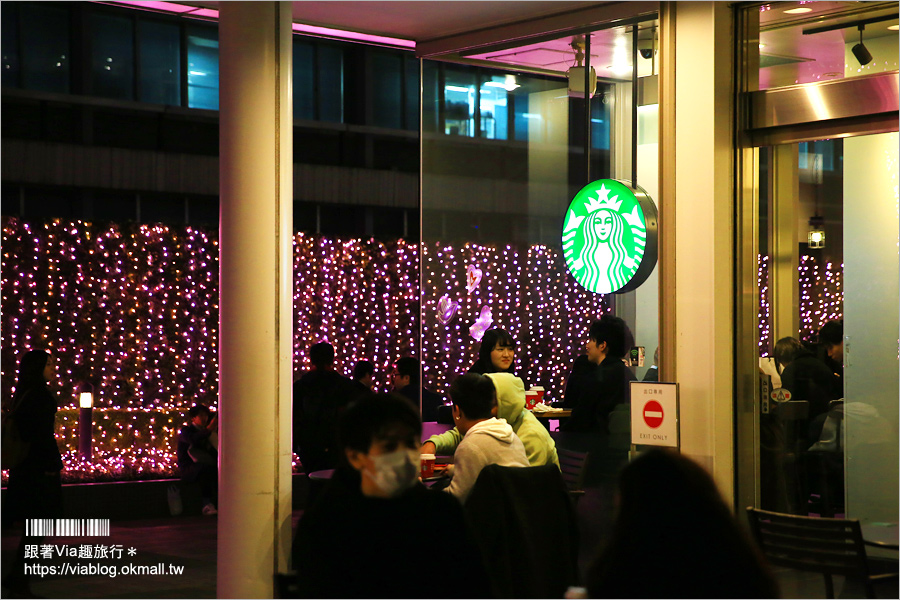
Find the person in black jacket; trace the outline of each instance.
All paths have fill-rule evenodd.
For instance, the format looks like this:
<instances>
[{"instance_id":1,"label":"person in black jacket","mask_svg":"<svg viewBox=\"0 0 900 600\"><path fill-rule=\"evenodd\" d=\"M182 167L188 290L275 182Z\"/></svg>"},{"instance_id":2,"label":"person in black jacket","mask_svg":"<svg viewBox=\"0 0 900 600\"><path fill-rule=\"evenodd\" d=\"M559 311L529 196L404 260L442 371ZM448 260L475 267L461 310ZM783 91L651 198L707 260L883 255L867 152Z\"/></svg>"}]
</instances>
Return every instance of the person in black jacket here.
<instances>
[{"instance_id":1,"label":"person in black jacket","mask_svg":"<svg viewBox=\"0 0 900 600\"><path fill-rule=\"evenodd\" d=\"M800 341L790 336L777 340L773 352L776 365L780 372L783 388L791 392L791 401L809 401L808 421L810 425L809 440L805 447L817 440L830 402L842 397L841 380L826 364L803 346Z\"/></svg>"},{"instance_id":2,"label":"person in black jacket","mask_svg":"<svg viewBox=\"0 0 900 600\"><path fill-rule=\"evenodd\" d=\"M9 500L3 507L5 522L22 520L23 524L23 533L9 573L3 583L13 596L31 597L29 581L24 571L24 555L26 542L32 545L41 543L42 537L24 535L24 522L29 519L41 519L62 518L63 509L60 473L63 466L55 435L55 418L58 406L55 396L46 383L54 377L54 360L46 351L32 350L25 353L20 360L18 379L10 409L20 436L29 448L22 462L10 469L8 486Z\"/></svg>"},{"instance_id":3,"label":"person in black jacket","mask_svg":"<svg viewBox=\"0 0 900 600\"><path fill-rule=\"evenodd\" d=\"M608 416L617 404L630 402L630 381L636 380L633 372L623 361L626 352L627 326L621 318L606 314L591 325L585 348L589 362L596 365L591 378L581 383L579 387L580 394L574 403L571 416L563 426L563 431L578 432L597 432L608 433Z\"/></svg>"},{"instance_id":4,"label":"person in black jacket","mask_svg":"<svg viewBox=\"0 0 900 600\"><path fill-rule=\"evenodd\" d=\"M421 402L421 421L426 422L434 422L438 420L438 411L443 402L441 396L427 389L419 383L420 379L420 363L416 358L407 356L398 359L393 368L391 377L394 392L410 400L414 406L419 407Z\"/></svg>"},{"instance_id":5,"label":"person in black jacket","mask_svg":"<svg viewBox=\"0 0 900 600\"><path fill-rule=\"evenodd\" d=\"M195 481L200 485L203 515L217 515L218 463L217 450L211 442L211 437L217 430L217 417L212 416L209 408L201 403L190 408L188 413L189 423L181 429L178 440L177 451L178 466L182 480L190 482Z\"/></svg>"},{"instance_id":6,"label":"person in black jacket","mask_svg":"<svg viewBox=\"0 0 900 600\"><path fill-rule=\"evenodd\" d=\"M467 532L461 504L449 494L425 488L419 480L421 423L416 409L407 399L395 394L380 394L362 398L350 406L341 418L339 432L342 462L321 494L300 520L293 547L293 562L297 571L298 598L420 598L424 596L452 598L489 598L490 591L480 554ZM451 562L450 573L432 553L422 549L422 542L434 531L446 532L440 539L440 554Z\"/></svg>"},{"instance_id":7,"label":"person in black jacket","mask_svg":"<svg viewBox=\"0 0 900 600\"><path fill-rule=\"evenodd\" d=\"M336 447L336 430L338 419L348 404L357 394L351 380L334 371L334 348L330 343L321 342L311 346L309 353L312 368L293 384L293 439L305 473L335 468L338 462Z\"/></svg>"}]
</instances>

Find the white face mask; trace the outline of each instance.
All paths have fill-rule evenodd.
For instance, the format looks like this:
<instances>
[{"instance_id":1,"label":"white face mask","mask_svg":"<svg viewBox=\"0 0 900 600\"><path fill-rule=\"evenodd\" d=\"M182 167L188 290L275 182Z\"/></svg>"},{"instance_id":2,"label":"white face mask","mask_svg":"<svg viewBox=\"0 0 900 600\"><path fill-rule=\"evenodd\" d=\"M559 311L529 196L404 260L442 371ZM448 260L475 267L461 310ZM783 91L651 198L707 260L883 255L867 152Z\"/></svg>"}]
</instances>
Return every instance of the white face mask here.
<instances>
[{"instance_id":1,"label":"white face mask","mask_svg":"<svg viewBox=\"0 0 900 600\"><path fill-rule=\"evenodd\" d=\"M402 448L392 452L379 455L372 458L374 465L374 470L365 469L364 474L370 478L380 490L390 497L398 495L413 485L417 479L420 469L420 456L418 451L406 448Z\"/></svg>"}]
</instances>

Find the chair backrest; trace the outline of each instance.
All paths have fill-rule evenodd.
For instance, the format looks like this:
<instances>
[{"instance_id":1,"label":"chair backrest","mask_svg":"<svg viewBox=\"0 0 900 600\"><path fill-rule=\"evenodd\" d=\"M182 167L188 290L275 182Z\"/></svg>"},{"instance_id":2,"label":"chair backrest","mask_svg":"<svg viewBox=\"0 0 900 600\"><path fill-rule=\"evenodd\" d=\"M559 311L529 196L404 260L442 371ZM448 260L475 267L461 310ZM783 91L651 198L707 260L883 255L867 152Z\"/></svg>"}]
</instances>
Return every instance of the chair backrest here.
<instances>
[{"instance_id":1,"label":"chair backrest","mask_svg":"<svg viewBox=\"0 0 900 600\"><path fill-rule=\"evenodd\" d=\"M464 505L468 529L480 549L490 579L494 598L563 598L567 588L577 582L578 534L574 508L556 465L548 464L534 467L509 467L490 465L482 469Z\"/></svg>"},{"instance_id":2,"label":"chair backrest","mask_svg":"<svg viewBox=\"0 0 900 600\"><path fill-rule=\"evenodd\" d=\"M869 571L859 520L807 517L778 513L747 507L751 533L770 564L801 570L821 573L825 576L828 597L833 598L832 574L864 581L868 587Z\"/></svg>"},{"instance_id":3,"label":"chair backrest","mask_svg":"<svg viewBox=\"0 0 900 600\"><path fill-rule=\"evenodd\" d=\"M584 482L589 456L589 452L579 452L557 447L557 451L562 477L567 489L571 492L579 492L583 491Z\"/></svg>"}]
</instances>

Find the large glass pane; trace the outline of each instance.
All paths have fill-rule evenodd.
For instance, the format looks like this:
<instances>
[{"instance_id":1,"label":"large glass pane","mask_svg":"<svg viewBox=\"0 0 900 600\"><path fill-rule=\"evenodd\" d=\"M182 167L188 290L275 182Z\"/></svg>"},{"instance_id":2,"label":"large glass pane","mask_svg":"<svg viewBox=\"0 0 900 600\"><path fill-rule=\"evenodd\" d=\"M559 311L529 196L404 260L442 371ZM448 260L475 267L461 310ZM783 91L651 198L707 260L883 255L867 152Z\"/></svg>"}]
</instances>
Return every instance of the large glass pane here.
<instances>
[{"instance_id":1,"label":"large glass pane","mask_svg":"<svg viewBox=\"0 0 900 600\"><path fill-rule=\"evenodd\" d=\"M317 46L317 62L318 66L317 79L317 95L319 120L340 123L344 121L344 93L343 51L341 47L324 44Z\"/></svg>"},{"instance_id":2,"label":"large glass pane","mask_svg":"<svg viewBox=\"0 0 900 600\"><path fill-rule=\"evenodd\" d=\"M295 37L293 44L293 115L295 119L315 120L315 72L314 47L311 43L300 41Z\"/></svg>"},{"instance_id":3,"label":"large glass pane","mask_svg":"<svg viewBox=\"0 0 900 600\"><path fill-rule=\"evenodd\" d=\"M181 69L181 55L180 32L178 25L152 21L138 20L140 91L140 100L144 102L172 105L179 105L181 101L180 75Z\"/></svg>"},{"instance_id":4,"label":"large glass pane","mask_svg":"<svg viewBox=\"0 0 900 600\"><path fill-rule=\"evenodd\" d=\"M18 47L19 38L18 33L18 26L19 22L17 6L13 3L7 2L0 5L0 12L2 16L0 20L0 27L2 27L2 38L0 42L2 46L2 87L19 87L19 73L20 69Z\"/></svg>"},{"instance_id":5,"label":"large glass pane","mask_svg":"<svg viewBox=\"0 0 900 600\"><path fill-rule=\"evenodd\" d=\"M24 3L20 6L21 46L29 49L22 57L22 88L39 91L66 93L70 92L70 60L69 11L64 8Z\"/></svg>"},{"instance_id":6,"label":"large glass pane","mask_svg":"<svg viewBox=\"0 0 900 600\"><path fill-rule=\"evenodd\" d=\"M192 108L199 108L217 110L219 105L218 30L210 28L190 27L187 33L188 87L188 106Z\"/></svg>"},{"instance_id":7,"label":"large glass pane","mask_svg":"<svg viewBox=\"0 0 900 600\"><path fill-rule=\"evenodd\" d=\"M651 367L658 336L658 293L654 273L635 291L622 294L595 294L578 283L567 268L563 248L563 229L572 199L587 183L603 178L632 179L635 152L640 185L653 198L657 188L658 124L655 93L649 94L634 108L630 55L633 34L653 36L653 23L591 32L590 60L599 81L586 103L583 70L570 81L567 72L577 63L575 46L587 44L584 36L568 35L515 48L505 46L444 63L426 62L423 85L422 222L423 322L422 362L425 386L443 396L452 380L474 365L485 328L504 328L516 342L514 370L527 387L543 386L545 401L578 403L574 397L566 398L564 391L576 360L582 355L589 324L603 314L614 313L626 320L637 346L644 346L645 362L634 370L641 379ZM621 447L611 449L609 428L583 438L559 431L556 423L550 426L559 446L592 450L612 473L626 454ZM639 135L632 140L632 121L636 113ZM653 73L640 71L642 81Z\"/></svg>"},{"instance_id":8,"label":"large glass pane","mask_svg":"<svg viewBox=\"0 0 900 600\"><path fill-rule=\"evenodd\" d=\"M90 15L91 45L91 93L98 96L128 100L134 99L134 41L133 20L129 18L94 13Z\"/></svg>"},{"instance_id":9,"label":"large glass pane","mask_svg":"<svg viewBox=\"0 0 900 600\"><path fill-rule=\"evenodd\" d=\"M397 129L401 129L403 125L403 56L384 52L373 51L371 58L373 73L372 91L373 97L373 125Z\"/></svg>"},{"instance_id":10,"label":"large glass pane","mask_svg":"<svg viewBox=\"0 0 900 600\"><path fill-rule=\"evenodd\" d=\"M405 81L406 91L405 95L404 118L405 128L416 131L419 127L419 106L420 90L419 81L420 77L419 70L419 61L410 55L404 58L406 80Z\"/></svg>"}]
</instances>

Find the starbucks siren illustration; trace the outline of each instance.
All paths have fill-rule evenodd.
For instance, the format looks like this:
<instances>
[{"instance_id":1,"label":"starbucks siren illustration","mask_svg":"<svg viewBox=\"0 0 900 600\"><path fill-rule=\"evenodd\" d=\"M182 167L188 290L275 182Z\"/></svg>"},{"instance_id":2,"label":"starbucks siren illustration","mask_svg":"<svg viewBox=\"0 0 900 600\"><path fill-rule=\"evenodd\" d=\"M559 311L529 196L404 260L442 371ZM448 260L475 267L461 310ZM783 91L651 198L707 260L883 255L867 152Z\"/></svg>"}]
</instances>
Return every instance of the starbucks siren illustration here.
<instances>
[{"instance_id":1,"label":"starbucks siren illustration","mask_svg":"<svg viewBox=\"0 0 900 600\"><path fill-rule=\"evenodd\" d=\"M652 272L657 260L657 213L655 205L645 191L624 181L605 179L590 183L577 193L569 207L564 226L562 238L564 257L568 268L578 283L590 291L603 294L628 292L639 287Z\"/></svg>"}]
</instances>

